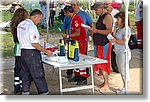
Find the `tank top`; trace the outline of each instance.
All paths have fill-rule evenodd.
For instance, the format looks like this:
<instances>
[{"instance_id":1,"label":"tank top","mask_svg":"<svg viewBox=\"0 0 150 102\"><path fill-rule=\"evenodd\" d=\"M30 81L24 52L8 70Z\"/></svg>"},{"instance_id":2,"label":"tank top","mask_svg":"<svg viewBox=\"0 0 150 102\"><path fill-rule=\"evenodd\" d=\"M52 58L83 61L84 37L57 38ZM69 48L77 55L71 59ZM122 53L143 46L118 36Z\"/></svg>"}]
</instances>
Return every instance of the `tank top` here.
<instances>
[{"instance_id":1,"label":"tank top","mask_svg":"<svg viewBox=\"0 0 150 102\"><path fill-rule=\"evenodd\" d=\"M109 41L107 38L107 35L100 34L98 33L94 33L93 36L94 45L98 45L102 46L106 45ZM100 16L96 24L96 29L101 30L106 30L106 26L107 25L103 24L103 20L108 13L103 14L105 15Z\"/></svg>"}]
</instances>

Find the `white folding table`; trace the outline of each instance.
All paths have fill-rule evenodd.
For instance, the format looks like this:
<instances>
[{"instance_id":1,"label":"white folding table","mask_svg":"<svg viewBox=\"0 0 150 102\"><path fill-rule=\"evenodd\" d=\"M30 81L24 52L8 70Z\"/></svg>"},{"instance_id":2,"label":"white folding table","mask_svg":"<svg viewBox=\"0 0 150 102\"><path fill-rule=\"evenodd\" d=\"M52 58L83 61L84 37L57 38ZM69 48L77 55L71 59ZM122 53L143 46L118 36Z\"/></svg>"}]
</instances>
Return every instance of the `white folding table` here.
<instances>
[{"instance_id":1,"label":"white folding table","mask_svg":"<svg viewBox=\"0 0 150 102\"><path fill-rule=\"evenodd\" d=\"M59 76L60 92L62 94L64 92L74 91L88 89L92 89L92 93L94 94L94 84L93 69L93 64L108 63L108 61L106 60L96 58L91 56L80 54L79 57L79 61L77 61L69 60L68 63L61 63L54 61L48 60L47 61L46 56L42 56L42 59L44 63L50 65L54 67L52 68L58 68L59 70ZM86 85L78 87L70 88L64 88L63 90L62 83L62 76L61 71L64 70L70 69L83 68L87 68L85 67L90 67L91 69L91 73L92 85Z\"/></svg>"}]
</instances>

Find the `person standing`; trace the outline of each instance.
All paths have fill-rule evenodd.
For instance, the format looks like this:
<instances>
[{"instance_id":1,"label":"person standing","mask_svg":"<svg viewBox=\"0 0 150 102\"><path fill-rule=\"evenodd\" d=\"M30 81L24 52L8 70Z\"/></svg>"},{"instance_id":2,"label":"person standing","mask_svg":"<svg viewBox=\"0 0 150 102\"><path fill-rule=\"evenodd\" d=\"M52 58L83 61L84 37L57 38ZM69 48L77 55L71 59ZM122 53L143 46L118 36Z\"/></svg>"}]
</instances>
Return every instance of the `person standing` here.
<instances>
[{"instance_id":1,"label":"person standing","mask_svg":"<svg viewBox=\"0 0 150 102\"><path fill-rule=\"evenodd\" d=\"M23 4L19 1L14 1L11 5L10 10L9 8L10 12L10 13L14 13L18 8L22 8L23 6Z\"/></svg>"},{"instance_id":2,"label":"person standing","mask_svg":"<svg viewBox=\"0 0 150 102\"><path fill-rule=\"evenodd\" d=\"M14 49L15 60L14 75L14 93L16 93L21 92L22 88L22 82L20 73L21 67L21 56L20 58L21 54L18 52L22 52L20 51L19 42L17 36L17 27L20 22L28 18L28 11L23 8L18 8L14 13L13 17L12 17L10 25L11 31L11 32L13 35L13 40L15 44Z\"/></svg>"},{"instance_id":3,"label":"person standing","mask_svg":"<svg viewBox=\"0 0 150 102\"><path fill-rule=\"evenodd\" d=\"M66 39L68 37L72 39L73 40L77 40L79 44L79 52L80 54L84 54L85 56L87 49L87 43L88 43L87 41L86 32L85 28L80 25L83 23L83 22L81 18L75 13L74 12L73 8L70 6L65 6L64 11L65 15L71 19L70 22L71 20L69 27L70 25L71 31L70 29L70 34L64 34L63 37L64 38ZM72 79L67 80L70 82L72 82L77 81L77 85L82 85L87 84L87 80L88 74L86 72L86 68L78 68L80 69L75 69L74 72L75 77Z\"/></svg>"},{"instance_id":4,"label":"person standing","mask_svg":"<svg viewBox=\"0 0 150 102\"><path fill-rule=\"evenodd\" d=\"M136 18L135 23L136 23L137 31L137 38L138 44L138 48L142 49L143 47L143 1L141 0L140 1L137 6L136 11L136 16L135 14Z\"/></svg>"},{"instance_id":5,"label":"person standing","mask_svg":"<svg viewBox=\"0 0 150 102\"><path fill-rule=\"evenodd\" d=\"M126 88L125 84L126 85L125 83L127 79L127 90L126 90L127 92L126 93L129 94L129 83L130 79L129 70L129 62L131 58L131 53L130 49L128 45L125 45L126 41L129 42L127 41L129 41L131 34L131 29L129 23L128 25L128 29L127 27L128 32L126 35L125 20L125 12L120 12L116 14L115 17L116 18L117 18L116 24L117 28L114 31L114 38L110 40L111 43L115 43L114 48L114 50L116 54L116 60L118 67L119 71L121 74L122 79L124 84L123 89L122 87L119 93L120 94L125 94L125 86ZM127 36L127 40L125 38L125 36ZM127 61L126 59L126 55L127 53ZM126 49L126 52L125 51Z\"/></svg>"},{"instance_id":6,"label":"person standing","mask_svg":"<svg viewBox=\"0 0 150 102\"><path fill-rule=\"evenodd\" d=\"M54 8L51 8L50 12L49 23L49 27L53 27L54 25L54 20L55 12Z\"/></svg>"},{"instance_id":7,"label":"person standing","mask_svg":"<svg viewBox=\"0 0 150 102\"><path fill-rule=\"evenodd\" d=\"M41 28L43 29L47 28L46 15L47 5L46 4L46 0L39 0L39 2L43 16L41 23Z\"/></svg>"},{"instance_id":8,"label":"person standing","mask_svg":"<svg viewBox=\"0 0 150 102\"><path fill-rule=\"evenodd\" d=\"M108 13L110 13L113 19L113 25L112 32L114 30L115 22L116 22L116 18L113 17L119 12L118 10L113 8L112 6L112 2L106 2L106 4L108 7L106 9ZM114 46L115 45L112 45L111 56L111 67L113 71L114 72L119 73L118 68L116 62L116 55L114 51L113 52Z\"/></svg>"},{"instance_id":9,"label":"person standing","mask_svg":"<svg viewBox=\"0 0 150 102\"><path fill-rule=\"evenodd\" d=\"M84 24L85 24L91 27L92 29L94 26L93 22L91 18L86 12L81 10L80 7L80 2L77 0L71 0L71 5L73 9L75 14L76 14L82 19L83 23ZM64 21L62 25L63 30L67 33L70 34L70 25L69 27L71 20L70 22L71 19L69 17L65 16ZM71 69L72 70L67 70L67 71L66 74L67 72L67 76L68 78L72 78L72 76L73 70ZM89 32L87 28L86 30L86 34L87 40L89 36ZM88 43L86 49L87 47L86 52L85 54L87 55L88 47ZM89 74L89 70L90 69L86 68L88 74ZM72 80L76 79L77 78L73 78ZM84 76L83 79L85 79Z\"/></svg>"},{"instance_id":10,"label":"person standing","mask_svg":"<svg viewBox=\"0 0 150 102\"><path fill-rule=\"evenodd\" d=\"M64 20L65 15L64 14L63 9L60 9L59 16L61 20L62 23Z\"/></svg>"},{"instance_id":11,"label":"person standing","mask_svg":"<svg viewBox=\"0 0 150 102\"><path fill-rule=\"evenodd\" d=\"M52 52L43 48L39 43L39 33L36 26L41 20L42 18L42 13L40 10L36 9L31 12L29 19L27 19L23 21L20 23L19 24L17 28L17 36L20 44L21 52L21 66L22 86L22 94L25 95L29 95L30 93L30 88L32 79L33 80L36 86L39 95L40 94L48 94L48 87L45 79L45 75L43 67L42 60L41 56L40 51L45 53L46 55L51 56L52 54Z\"/></svg>"},{"instance_id":12,"label":"person standing","mask_svg":"<svg viewBox=\"0 0 150 102\"><path fill-rule=\"evenodd\" d=\"M105 91L110 91L109 86L109 82L110 66L110 59L111 49L112 45L111 44L107 38L107 35L110 33L112 33L112 30L113 20L111 16L106 10L105 8L108 7L102 2L98 2L94 3L95 4L91 6L92 11L93 10L95 10L96 15L100 16L99 17L97 22L96 23L96 28L90 31L93 33L93 40L94 44L96 47L96 57L99 58L109 61L107 62L109 63L99 64L94 65L94 70L96 73L96 74L100 75L102 74L104 81L100 86L97 87L99 87L99 91L103 93L107 92Z\"/></svg>"}]
</instances>

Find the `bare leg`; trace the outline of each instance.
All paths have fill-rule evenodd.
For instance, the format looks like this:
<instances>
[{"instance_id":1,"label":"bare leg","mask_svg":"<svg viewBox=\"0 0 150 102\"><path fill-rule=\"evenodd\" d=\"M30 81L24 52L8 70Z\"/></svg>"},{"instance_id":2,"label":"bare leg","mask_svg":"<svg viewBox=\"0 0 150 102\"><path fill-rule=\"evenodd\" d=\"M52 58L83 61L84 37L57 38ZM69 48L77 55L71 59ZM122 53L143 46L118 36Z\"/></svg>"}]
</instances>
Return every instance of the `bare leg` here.
<instances>
[{"instance_id":1,"label":"bare leg","mask_svg":"<svg viewBox=\"0 0 150 102\"><path fill-rule=\"evenodd\" d=\"M100 68L99 71L99 75L101 76L102 75L103 76L102 70ZM104 81L102 84L98 85L96 85L100 88L104 86ZM104 80L104 77L103 78Z\"/></svg>"},{"instance_id":2,"label":"bare leg","mask_svg":"<svg viewBox=\"0 0 150 102\"><path fill-rule=\"evenodd\" d=\"M109 90L109 84L108 73L102 70L104 80L104 84L101 88L100 90L102 91Z\"/></svg>"},{"instance_id":3,"label":"bare leg","mask_svg":"<svg viewBox=\"0 0 150 102\"><path fill-rule=\"evenodd\" d=\"M128 80L126 85L125 80L125 75L124 77L121 73L122 80L124 85L123 87L125 88L127 84L127 90L129 90L129 82ZM126 80L127 80L127 79L126 78Z\"/></svg>"}]
</instances>

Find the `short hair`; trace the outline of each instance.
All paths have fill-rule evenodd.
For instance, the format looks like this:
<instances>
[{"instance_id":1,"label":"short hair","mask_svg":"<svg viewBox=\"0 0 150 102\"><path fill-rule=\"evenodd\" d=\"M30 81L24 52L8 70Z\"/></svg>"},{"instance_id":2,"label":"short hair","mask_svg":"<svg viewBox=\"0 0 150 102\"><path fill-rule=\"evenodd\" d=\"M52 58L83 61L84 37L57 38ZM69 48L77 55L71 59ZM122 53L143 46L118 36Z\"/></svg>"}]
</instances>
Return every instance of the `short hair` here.
<instances>
[{"instance_id":1,"label":"short hair","mask_svg":"<svg viewBox=\"0 0 150 102\"><path fill-rule=\"evenodd\" d=\"M30 14L30 16L39 15L43 15L41 11L38 9L34 9Z\"/></svg>"},{"instance_id":2,"label":"short hair","mask_svg":"<svg viewBox=\"0 0 150 102\"><path fill-rule=\"evenodd\" d=\"M64 11L67 12L74 13L74 11L72 7L73 6L67 6L69 5L65 6Z\"/></svg>"}]
</instances>

